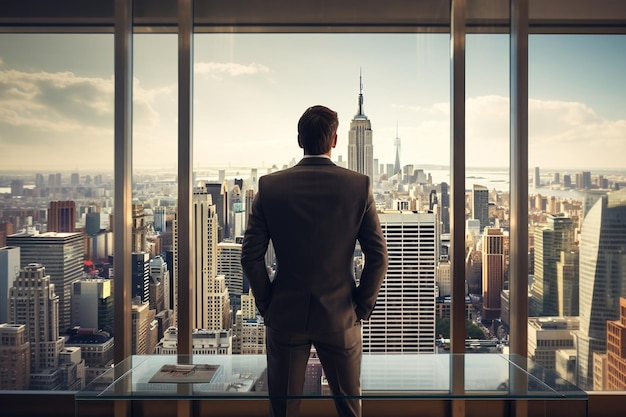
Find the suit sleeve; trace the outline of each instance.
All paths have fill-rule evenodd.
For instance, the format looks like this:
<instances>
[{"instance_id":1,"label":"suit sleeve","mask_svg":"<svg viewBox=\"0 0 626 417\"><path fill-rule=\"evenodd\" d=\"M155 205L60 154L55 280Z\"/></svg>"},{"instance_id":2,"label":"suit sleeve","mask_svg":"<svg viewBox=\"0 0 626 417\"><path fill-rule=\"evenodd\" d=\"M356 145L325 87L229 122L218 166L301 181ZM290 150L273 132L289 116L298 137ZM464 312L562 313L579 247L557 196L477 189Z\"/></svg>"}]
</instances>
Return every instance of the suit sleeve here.
<instances>
[{"instance_id":1,"label":"suit sleeve","mask_svg":"<svg viewBox=\"0 0 626 417\"><path fill-rule=\"evenodd\" d=\"M271 299L271 293L272 285L268 273L265 261L265 256L270 238L269 231L266 222L261 201L261 186L253 201L252 209L248 219L248 224L244 236L242 247L241 263L244 273L248 280L255 299L256 304L260 314L264 316L269 306Z\"/></svg>"},{"instance_id":2,"label":"suit sleeve","mask_svg":"<svg viewBox=\"0 0 626 417\"><path fill-rule=\"evenodd\" d=\"M359 232L358 237L362 251L365 256L365 265L360 280L359 285L355 291L356 314L358 319L368 319L373 311L378 295L382 283L387 270L388 259L386 242L381 229L380 222L373 197L368 185L368 197L363 218Z\"/></svg>"}]
</instances>

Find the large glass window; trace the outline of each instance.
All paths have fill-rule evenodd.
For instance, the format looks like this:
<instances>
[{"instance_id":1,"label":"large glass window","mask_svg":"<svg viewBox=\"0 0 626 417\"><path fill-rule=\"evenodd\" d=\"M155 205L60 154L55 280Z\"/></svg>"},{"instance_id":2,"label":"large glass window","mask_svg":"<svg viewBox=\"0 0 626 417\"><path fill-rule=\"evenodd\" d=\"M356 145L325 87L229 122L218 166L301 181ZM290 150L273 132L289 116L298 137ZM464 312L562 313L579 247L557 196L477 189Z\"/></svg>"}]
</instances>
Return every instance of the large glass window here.
<instances>
[{"instance_id":1,"label":"large glass window","mask_svg":"<svg viewBox=\"0 0 626 417\"><path fill-rule=\"evenodd\" d=\"M0 175L0 361L0 389L76 390L113 363L112 213L113 197L113 35L3 34L0 39L0 147L3 160Z\"/></svg>"},{"instance_id":2,"label":"large glass window","mask_svg":"<svg viewBox=\"0 0 626 417\"><path fill-rule=\"evenodd\" d=\"M472 306L473 322L466 324L473 332L468 331L468 339L483 339L489 348L475 348L473 343L466 344L466 351L505 351L508 340L510 311L508 307L509 221L509 41L508 35L486 34L471 34L466 37L466 180L465 184L466 194L465 254L467 293Z\"/></svg>"},{"instance_id":3,"label":"large glass window","mask_svg":"<svg viewBox=\"0 0 626 417\"><path fill-rule=\"evenodd\" d=\"M360 171L372 177L373 189L390 251L390 266L373 316L364 325L364 351L368 353L435 353L440 349L436 341L436 316L449 317L449 302L437 302L436 295L450 295L449 269L440 282L437 278L440 253L441 220L441 184L449 181L449 57L447 35L405 34L214 34L195 37L194 120L194 172L201 187L194 196L195 213L204 213L199 207L212 205L217 217L217 231L206 239L217 239L212 245L196 244L196 248L217 248L216 268L210 274L224 275L224 283L209 276L197 280L198 292L207 290L210 299L197 298L196 321L212 326L228 323L233 335L233 353L263 353L265 348L258 343L241 339L245 326L262 330L262 321L253 310L244 308L250 301L247 283L240 269L232 270L230 257L237 257L251 202L257 189L259 176L292 166L300 160L302 152L297 143L297 123L303 112L312 105L321 104L336 110L339 116L338 144L331 155L335 164L359 171L350 148L359 146L355 131L364 129L363 148L374 149ZM389 215L391 211L402 214L407 229L396 233L397 219ZM355 275L358 279L363 263L358 245L355 251ZM212 309L218 299L220 303L230 302L231 318L223 318L226 308ZM265 262L275 268L275 257L271 249ZM214 228L213 221L199 218L193 221L206 221ZM207 254L196 253L196 259ZM448 192L444 185L444 199Z\"/></svg>"},{"instance_id":4,"label":"large glass window","mask_svg":"<svg viewBox=\"0 0 626 417\"><path fill-rule=\"evenodd\" d=\"M529 303L529 357L549 369L554 369L567 379L586 389L624 390L624 356L619 347L624 320L623 306L626 301L626 271L623 250L626 245L626 210L623 187L626 182L626 164L622 156L626 151L626 112L626 85L623 74L626 69L626 57L618 52L626 48L626 36L578 36L534 35L529 39L529 162L531 183L529 187L529 228L532 280Z\"/></svg>"}]
</instances>

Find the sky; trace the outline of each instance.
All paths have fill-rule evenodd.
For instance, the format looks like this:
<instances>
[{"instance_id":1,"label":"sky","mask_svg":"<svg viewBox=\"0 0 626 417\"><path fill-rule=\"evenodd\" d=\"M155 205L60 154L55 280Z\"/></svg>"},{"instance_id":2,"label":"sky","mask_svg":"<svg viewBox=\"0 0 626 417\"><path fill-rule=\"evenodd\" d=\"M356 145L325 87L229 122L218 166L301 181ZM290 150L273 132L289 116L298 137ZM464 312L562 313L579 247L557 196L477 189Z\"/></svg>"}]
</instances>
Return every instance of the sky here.
<instances>
[{"instance_id":1,"label":"sky","mask_svg":"<svg viewBox=\"0 0 626 417\"><path fill-rule=\"evenodd\" d=\"M357 111L360 73L362 80L365 113L373 126L374 156L382 163L394 162L394 138L401 138L401 164L448 165L450 158L450 108L449 34L197 34L194 39L194 166L281 166L302 157L296 141L298 117L311 105L323 104L339 113L338 144L332 155L346 157L350 121ZM0 170L113 170L113 36L109 34L0 34L0 150L4 156ZM626 168L626 53L626 35L531 35L529 42L529 166L570 169ZM175 169L177 134L177 42L175 34L139 34L134 38L133 137L133 162L136 169ZM509 106L508 36L491 34L467 36L466 83L466 166L508 166Z\"/></svg>"}]
</instances>

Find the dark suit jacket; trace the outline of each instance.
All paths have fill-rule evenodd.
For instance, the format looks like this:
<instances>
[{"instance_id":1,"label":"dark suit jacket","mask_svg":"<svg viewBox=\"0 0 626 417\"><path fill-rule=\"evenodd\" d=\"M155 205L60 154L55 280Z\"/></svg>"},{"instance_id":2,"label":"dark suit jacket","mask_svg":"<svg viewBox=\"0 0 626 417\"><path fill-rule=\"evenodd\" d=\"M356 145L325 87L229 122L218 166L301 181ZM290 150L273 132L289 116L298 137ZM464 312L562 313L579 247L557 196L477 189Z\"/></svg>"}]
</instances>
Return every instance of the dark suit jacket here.
<instances>
[{"instance_id":1,"label":"dark suit jacket","mask_svg":"<svg viewBox=\"0 0 626 417\"><path fill-rule=\"evenodd\" d=\"M242 266L266 325L276 329L294 332L327 332L343 330L353 326L359 320L368 318L373 310L387 267L387 250L367 176L336 166L330 159L319 157L303 158L295 167L261 177L242 246ZM365 257L365 264L358 288L355 283L353 265L355 243L358 238ZM264 258L270 238L273 244L277 259L277 270L274 280L270 280Z\"/></svg>"}]
</instances>

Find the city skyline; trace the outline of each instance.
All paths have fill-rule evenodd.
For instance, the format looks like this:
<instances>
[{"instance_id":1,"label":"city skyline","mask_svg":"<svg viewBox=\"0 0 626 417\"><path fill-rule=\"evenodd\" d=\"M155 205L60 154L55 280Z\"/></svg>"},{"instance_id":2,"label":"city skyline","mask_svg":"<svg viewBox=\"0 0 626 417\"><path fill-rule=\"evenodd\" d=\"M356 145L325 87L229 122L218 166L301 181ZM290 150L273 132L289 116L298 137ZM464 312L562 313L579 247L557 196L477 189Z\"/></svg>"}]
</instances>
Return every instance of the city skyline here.
<instances>
[{"instance_id":1,"label":"city skyline","mask_svg":"<svg viewBox=\"0 0 626 417\"><path fill-rule=\"evenodd\" d=\"M358 110L359 68L363 71L364 110L372 122L375 154L379 162L394 163L394 138L402 139L402 163L445 165L449 164L449 36L444 34L301 34L297 35L207 34L195 36L194 119L194 156L196 167L223 163L260 166L285 165L302 155L296 144L296 123L304 108L320 102L339 112L339 144L333 156L347 158L349 121ZM113 167L113 37L108 35L63 35L5 34L0 37L0 104L0 147L10 156L4 169L19 169L28 164L51 170L67 167L66 155L76 155L69 164L76 169ZM618 149L626 149L626 102L626 86L620 75L626 70L626 58L610 53L626 48L626 41L617 36L536 36L529 38L529 165L547 167L624 168ZM134 84L134 165L139 169L174 165L176 152L176 35L135 35ZM508 41L505 35L468 35L466 80L467 166L508 166Z\"/></svg>"}]
</instances>

